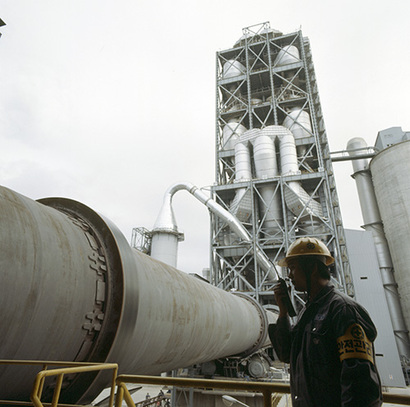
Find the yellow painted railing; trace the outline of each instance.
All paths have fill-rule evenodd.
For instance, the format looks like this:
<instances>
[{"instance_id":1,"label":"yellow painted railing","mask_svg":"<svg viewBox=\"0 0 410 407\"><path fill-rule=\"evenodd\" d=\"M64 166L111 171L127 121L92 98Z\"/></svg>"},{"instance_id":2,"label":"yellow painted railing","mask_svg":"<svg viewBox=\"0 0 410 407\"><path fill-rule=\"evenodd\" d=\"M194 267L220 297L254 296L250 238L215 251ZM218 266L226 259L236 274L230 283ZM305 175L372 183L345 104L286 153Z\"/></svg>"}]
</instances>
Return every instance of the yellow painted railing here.
<instances>
[{"instance_id":1,"label":"yellow painted railing","mask_svg":"<svg viewBox=\"0 0 410 407\"><path fill-rule=\"evenodd\" d=\"M64 406L71 406L58 403L62 386L64 375L69 374L75 374L94 371L113 370L111 382L111 389L109 403L108 407L112 407L114 402L115 388L115 382L118 372L118 365L113 363L92 363L70 362L55 361L17 360L0 360L0 364L21 365L40 365L42 370L36 375L30 397L31 402L19 401L0 400L0 404L17 405L32 405L36 407L53 406L51 407ZM51 376L57 376L56 383L51 404L49 403L42 403L41 399L45 378ZM51 366L58 366L58 368L47 370Z\"/></svg>"},{"instance_id":2,"label":"yellow painted railing","mask_svg":"<svg viewBox=\"0 0 410 407\"><path fill-rule=\"evenodd\" d=\"M135 384L144 384L165 385L181 387L196 388L234 390L251 391L262 393L264 402L264 407L271 407L271 395L274 393L289 393L289 385L280 383L243 381L221 380L172 377L151 376L119 375L116 380L117 386L117 394L115 402L115 407L121 407L123 400L125 401L128 407L136 407L126 387L126 383Z\"/></svg>"},{"instance_id":3,"label":"yellow painted railing","mask_svg":"<svg viewBox=\"0 0 410 407\"><path fill-rule=\"evenodd\" d=\"M262 393L264 402L264 407L272 407L272 394L277 393L290 393L290 388L289 384L266 382L238 381L188 378L172 377L150 376L126 375L119 375L116 380L117 386L117 394L115 402L115 407L121 407L124 400L128 407L136 407L126 386L126 383L133 384L146 384L174 386L181 387L196 388L235 390L250 391ZM383 392L383 399L384 403L389 403L403 405L410 405L410 396Z\"/></svg>"},{"instance_id":4,"label":"yellow painted railing","mask_svg":"<svg viewBox=\"0 0 410 407\"><path fill-rule=\"evenodd\" d=\"M109 403L109 407L113 407L115 392L115 386L117 385L117 394L115 398L115 407L121 407L124 400L128 407L136 407L125 384L150 384L162 386L166 385L171 386L193 388L234 390L251 391L263 394L264 407L271 407L272 394L277 393L290 393L290 387L288 384L265 382L222 380L191 378L152 376L132 375L121 375L117 376L118 370L118 365L113 363L83 363L77 362L14 360L0 360L0 364L23 365L38 365L42 370L36 375L31 394L31 402L21 401L0 400L0 404L42 407L46 406L57 407L75 407L72 405L58 403L63 379L65 374L74 374L94 371L109 370L113 370L111 384L111 389ZM45 378L51 376L57 376L57 380L56 385L51 403L42 403L41 399ZM388 403L410 406L410 396L383 392L383 402ZM50 366L56 366L57 368L48 370Z\"/></svg>"}]
</instances>

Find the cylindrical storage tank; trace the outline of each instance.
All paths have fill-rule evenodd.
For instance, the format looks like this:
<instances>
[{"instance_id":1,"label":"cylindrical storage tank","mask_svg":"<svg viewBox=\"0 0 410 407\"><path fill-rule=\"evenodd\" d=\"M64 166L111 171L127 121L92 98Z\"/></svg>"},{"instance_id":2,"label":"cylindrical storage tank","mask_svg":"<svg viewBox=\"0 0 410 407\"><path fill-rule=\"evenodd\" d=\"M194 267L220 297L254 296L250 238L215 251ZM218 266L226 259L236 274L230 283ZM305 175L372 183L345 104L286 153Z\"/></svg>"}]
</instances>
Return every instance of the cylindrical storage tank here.
<instances>
[{"instance_id":1,"label":"cylindrical storage tank","mask_svg":"<svg viewBox=\"0 0 410 407\"><path fill-rule=\"evenodd\" d=\"M309 113L300 108L295 107L288 114L284 120L282 125L290 130L296 140L304 138L313 136ZM303 156L306 152L306 146L300 145L302 146L297 146L297 149L299 156Z\"/></svg>"},{"instance_id":2,"label":"cylindrical storage tank","mask_svg":"<svg viewBox=\"0 0 410 407\"><path fill-rule=\"evenodd\" d=\"M0 238L2 249L0 256L2 278L0 301L2 312L0 316L0 358L74 361L117 362L121 373L136 374L158 374L162 372L240 353L249 354L265 343L268 321L264 310L250 297L233 295L157 261L131 248L122 233L111 223L86 206L72 200L51 198L36 202L0 186ZM65 378L60 402L74 404L90 403L110 381L110 375L105 372ZM0 399L28 400L37 369L22 366L12 367L2 366L0 370Z\"/></svg>"},{"instance_id":3,"label":"cylindrical storage tank","mask_svg":"<svg viewBox=\"0 0 410 407\"><path fill-rule=\"evenodd\" d=\"M276 58L275 57L274 65L278 67L300 62L300 56L299 51L297 47L293 45L290 45L283 47L279 52Z\"/></svg>"},{"instance_id":4,"label":"cylindrical storage tank","mask_svg":"<svg viewBox=\"0 0 410 407\"><path fill-rule=\"evenodd\" d=\"M395 278L397 283L406 325L410 327L410 274L408 270L410 262L410 240L408 236L410 228L410 184L408 179L410 171L410 142L406 141L393 145L378 153L371 161L370 166L376 196L378 205L395 270Z\"/></svg>"},{"instance_id":5,"label":"cylindrical storage tank","mask_svg":"<svg viewBox=\"0 0 410 407\"><path fill-rule=\"evenodd\" d=\"M407 328L404 319L402 308L393 269L393 265L387 240L384 232L383 225L377 202L370 171L367 159L356 159L351 161L354 172L353 177L355 180L364 223L364 230L371 231L375 246L381 277L385 290L385 294L391 319L398 349L400 355L409 356L410 352L409 340ZM354 157L361 154L367 146L366 140L357 137L350 140L347 145L347 150L350 156Z\"/></svg>"},{"instance_id":6,"label":"cylindrical storage tank","mask_svg":"<svg viewBox=\"0 0 410 407\"><path fill-rule=\"evenodd\" d=\"M225 79L238 76L243 74L247 71L246 70L245 66L239 62L235 60L228 60L228 61L224 63L223 67L222 78Z\"/></svg>"}]
</instances>

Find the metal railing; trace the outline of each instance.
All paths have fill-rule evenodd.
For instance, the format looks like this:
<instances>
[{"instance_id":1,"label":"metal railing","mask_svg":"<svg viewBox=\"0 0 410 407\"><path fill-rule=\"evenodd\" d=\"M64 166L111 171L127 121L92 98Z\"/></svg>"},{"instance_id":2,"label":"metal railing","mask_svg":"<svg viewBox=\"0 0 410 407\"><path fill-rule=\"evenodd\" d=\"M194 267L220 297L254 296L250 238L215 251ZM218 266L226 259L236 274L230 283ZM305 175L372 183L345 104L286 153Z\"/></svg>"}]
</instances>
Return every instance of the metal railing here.
<instances>
[{"instance_id":1,"label":"metal railing","mask_svg":"<svg viewBox=\"0 0 410 407\"><path fill-rule=\"evenodd\" d=\"M36 374L30 397L31 402L21 401L0 400L0 404L27 406L43 407L48 406L55 407L60 406L74 406L72 405L58 403L62 385L65 374L76 374L94 371L113 370L111 382L111 389L108 407L112 407L114 403L115 387L115 382L118 372L118 365L114 363L94 363L74 362L52 361L22 360L0 360L0 364L17 365L36 365L41 366L42 370ZM43 403L41 400L45 379L52 376L57 376L57 378L51 403ZM58 366L59 368L48 370L49 366Z\"/></svg>"},{"instance_id":2,"label":"metal railing","mask_svg":"<svg viewBox=\"0 0 410 407\"><path fill-rule=\"evenodd\" d=\"M74 407L74 405L58 403L64 376L68 374L75 374L93 371L113 370L110 388L111 388L108 407L114 407L115 386L117 385L117 393L115 399L115 407L121 407L124 400L128 407L136 406L125 384L146 384L192 388L234 390L251 391L261 393L263 397L264 407L272 407L272 397L273 393L287 394L291 392L289 384L265 382L222 380L191 378L134 375L118 375L118 365L114 363L88 363L53 361L13 360L0 360L0 364L21 365L39 365L42 370L37 373L34 381L30 398L32 402L22 401L0 400L0 404L41 407L47 406L56 407ZM51 403L42 403L41 398L45 380L49 376L58 376ZM410 406L410 396L383 392L383 402L388 403ZM48 370L49 366L58 366L59 368Z\"/></svg>"},{"instance_id":3,"label":"metal railing","mask_svg":"<svg viewBox=\"0 0 410 407\"><path fill-rule=\"evenodd\" d=\"M125 383L132 384L142 384L165 385L192 388L216 389L233 390L252 391L262 393L264 402L264 407L272 407L271 398L273 393L290 393L290 388L288 384L265 382L239 381L206 379L165 377L157 376L119 375L116 380L117 386L117 394L115 402L115 407L121 407L124 400L128 407L135 407L135 404L130 395Z\"/></svg>"},{"instance_id":4,"label":"metal railing","mask_svg":"<svg viewBox=\"0 0 410 407\"><path fill-rule=\"evenodd\" d=\"M163 395L159 395L154 397L135 403L135 407L141 407L158 406L162 406L162 401L169 399L165 396Z\"/></svg>"},{"instance_id":5,"label":"metal railing","mask_svg":"<svg viewBox=\"0 0 410 407\"><path fill-rule=\"evenodd\" d=\"M272 395L275 393L290 394L290 385L288 384L265 382L241 381L223 380L204 379L171 377L134 375L119 375L116 380L117 386L117 393L115 401L115 407L121 407L124 400L128 407L136 407L125 384L148 384L165 386L166 385L180 387L210 389L238 390L247 391L262 393L263 397L264 407L272 407ZM410 396L383 392L383 402L400 405L410 405Z\"/></svg>"}]
</instances>

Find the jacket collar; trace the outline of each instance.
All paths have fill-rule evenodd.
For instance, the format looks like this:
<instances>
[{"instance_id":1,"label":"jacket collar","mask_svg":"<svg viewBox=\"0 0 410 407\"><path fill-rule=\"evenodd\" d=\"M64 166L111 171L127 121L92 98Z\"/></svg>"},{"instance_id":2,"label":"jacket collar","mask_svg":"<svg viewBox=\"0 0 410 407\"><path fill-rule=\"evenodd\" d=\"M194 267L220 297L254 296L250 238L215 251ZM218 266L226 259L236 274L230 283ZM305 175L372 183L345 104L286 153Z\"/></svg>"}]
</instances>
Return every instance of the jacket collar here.
<instances>
[{"instance_id":1,"label":"jacket collar","mask_svg":"<svg viewBox=\"0 0 410 407\"><path fill-rule=\"evenodd\" d=\"M328 281L327 285L322 288L317 295L312 301L308 301L305 306L309 306L315 304L319 304L323 302L334 290L334 286L329 282Z\"/></svg>"}]
</instances>

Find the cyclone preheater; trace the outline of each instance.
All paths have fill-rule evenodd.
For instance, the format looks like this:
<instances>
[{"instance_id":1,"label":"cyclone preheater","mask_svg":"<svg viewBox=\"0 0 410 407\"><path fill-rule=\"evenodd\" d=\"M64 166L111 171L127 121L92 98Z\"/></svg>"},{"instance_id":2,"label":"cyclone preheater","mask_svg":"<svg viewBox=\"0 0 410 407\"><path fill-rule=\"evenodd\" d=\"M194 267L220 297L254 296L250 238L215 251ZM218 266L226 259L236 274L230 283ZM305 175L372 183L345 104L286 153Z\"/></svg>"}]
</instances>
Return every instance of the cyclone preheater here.
<instances>
[{"instance_id":1,"label":"cyclone preheater","mask_svg":"<svg viewBox=\"0 0 410 407\"><path fill-rule=\"evenodd\" d=\"M132 374L153 374L233 355L249 354L266 344L267 315L257 302L249 297L231 294L155 260L131 248L123 235L111 222L79 202L62 198L50 198L34 201L4 187L0 187L1 291L0 302L1 308L0 359L23 359L107 362L118 362L120 372ZM85 377L69 377L62 393L62 402L79 403L90 402L107 384L106 376L93 374ZM0 399L21 399L30 393L33 373L30 367L22 368L0 367Z\"/></svg>"}]
</instances>

